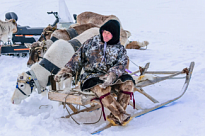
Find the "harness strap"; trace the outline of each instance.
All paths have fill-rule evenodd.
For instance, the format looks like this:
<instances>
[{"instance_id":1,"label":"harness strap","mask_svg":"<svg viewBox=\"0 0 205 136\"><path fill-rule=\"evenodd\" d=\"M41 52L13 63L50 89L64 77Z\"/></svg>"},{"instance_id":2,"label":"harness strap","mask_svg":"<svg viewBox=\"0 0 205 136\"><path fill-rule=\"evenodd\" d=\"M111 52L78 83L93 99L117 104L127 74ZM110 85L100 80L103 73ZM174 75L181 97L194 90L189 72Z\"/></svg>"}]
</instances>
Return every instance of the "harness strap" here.
<instances>
[{"instance_id":1,"label":"harness strap","mask_svg":"<svg viewBox=\"0 0 205 136\"><path fill-rule=\"evenodd\" d=\"M45 41L46 39L46 38L44 34L42 34L42 35L44 39Z\"/></svg>"},{"instance_id":2,"label":"harness strap","mask_svg":"<svg viewBox=\"0 0 205 136\"><path fill-rule=\"evenodd\" d=\"M33 90L33 88L35 83L33 79L30 79L32 80L25 82L30 85L31 89L31 94ZM31 73L29 71L25 72L29 75L31 75Z\"/></svg>"},{"instance_id":3,"label":"harness strap","mask_svg":"<svg viewBox=\"0 0 205 136\"><path fill-rule=\"evenodd\" d=\"M101 104L102 108L103 116L105 121L106 121L105 112L104 111L104 107L101 100L105 97L111 94L110 93L110 92L106 94L101 96L102 97L96 97L92 99L91 100L91 101L95 100L99 100Z\"/></svg>"},{"instance_id":4,"label":"harness strap","mask_svg":"<svg viewBox=\"0 0 205 136\"><path fill-rule=\"evenodd\" d=\"M135 110L135 104L134 93L133 92L121 91L122 93L130 95L130 96L131 101L133 96L133 107Z\"/></svg>"},{"instance_id":5,"label":"harness strap","mask_svg":"<svg viewBox=\"0 0 205 136\"><path fill-rule=\"evenodd\" d=\"M18 87L18 82L17 81L16 87L22 94L28 97L31 96L26 94ZM31 91L32 93L32 90Z\"/></svg>"},{"instance_id":6,"label":"harness strap","mask_svg":"<svg viewBox=\"0 0 205 136\"><path fill-rule=\"evenodd\" d=\"M59 40L59 39L53 36L49 39L54 42L58 40Z\"/></svg>"},{"instance_id":7,"label":"harness strap","mask_svg":"<svg viewBox=\"0 0 205 136\"><path fill-rule=\"evenodd\" d=\"M31 76L31 74L28 70L26 73Z\"/></svg>"},{"instance_id":8,"label":"harness strap","mask_svg":"<svg viewBox=\"0 0 205 136\"><path fill-rule=\"evenodd\" d=\"M78 34L74 28L70 28L66 30L70 37L70 39L73 39L74 37L78 36Z\"/></svg>"},{"instance_id":9,"label":"harness strap","mask_svg":"<svg viewBox=\"0 0 205 136\"><path fill-rule=\"evenodd\" d=\"M38 56L38 60L39 62L40 58L42 59L44 58L38 55L37 58Z\"/></svg>"},{"instance_id":10,"label":"harness strap","mask_svg":"<svg viewBox=\"0 0 205 136\"><path fill-rule=\"evenodd\" d=\"M30 85L31 89L31 93L32 93L34 85L34 80L32 78L31 80L26 82L26 83ZM18 83L17 81L16 87L22 94L27 96L28 97L31 95L28 95L19 88ZM29 71L25 72L29 75L31 75L31 73Z\"/></svg>"},{"instance_id":11,"label":"harness strap","mask_svg":"<svg viewBox=\"0 0 205 136\"><path fill-rule=\"evenodd\" d=\"M59 67L58 67L50 61L45 58L43 58L40 62L39 64L43 67L50 72L54 73L52 74L57 74L60 69Z\"/></svg>"},{"instance_id":12,"label":"harness strap","mask_svg":"<svg viewBox=\"0 0 205 136\"><path fill-rule=\"evenodd\" d=\"M73 47L76 52L81 46L81 43L76 39L73 39L68 41Z\"/></svg>"},{"instance_id":13,"label":"harness strap","mask_svg":"<svg viewBox=\"0 0 205 136\"><path fill-rule=\"evenodd\" d=\"M31 70L29 71L31 75L33 78L35 84L38 91L38 94L42 93L41 92L41 87L34 72L32 71L34 70Z\"/></svg>"}]
</instances>

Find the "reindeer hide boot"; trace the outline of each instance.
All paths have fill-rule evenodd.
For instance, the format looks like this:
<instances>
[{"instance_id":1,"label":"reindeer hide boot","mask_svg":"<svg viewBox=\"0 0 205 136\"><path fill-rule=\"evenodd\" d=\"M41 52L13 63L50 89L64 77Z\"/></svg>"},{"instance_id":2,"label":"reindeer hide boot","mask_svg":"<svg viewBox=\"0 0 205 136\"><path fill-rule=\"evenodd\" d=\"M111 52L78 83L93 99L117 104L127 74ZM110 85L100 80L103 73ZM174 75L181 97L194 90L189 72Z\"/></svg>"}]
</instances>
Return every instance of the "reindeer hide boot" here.
<instances>
[{"instance_id":1,"label":"reindeer hide boot","mask_svg":"<svg viewBox=\"0 0 205 136\"><path fill-rule=\"evenodd\" d=\"M105 89L100 87L98 86L100 85L97 85L90 90L95 93L99 98L99 99L102 103L103 104L102 106L102 110L104 109L103 106L104 106L108 108L111 111L112 115L107 117L108 121L109 121L114 125L122 125L123 122L128 118L130 118L130 116L126 114L125 110L124 109L116 100L113 95L110 94L111 90L111 87L106 87ZM104 116L105 118L105 115Z\"/></svg>"},{"instance_id":2,"label":"reindeer hide boot","mask_svg":"<svg viewBox=\"0 0 205 136\"><path fill-rule=\"evenodd\" d=\"M116 88L119 92L117 98L117 102L119 102L119 103L123 108L125 111L126 109L131 97L133 96L134 98L133 93L134 89L134 85L132 81L127 81L117 86ZM122 125L124 126L125 125L131 120L130 115L126 118L125 118L121 124ZM108 117L110 118L114 118L113 114L111 113ZM133 97L133 101L134 103L134 99ZM113 120L115 119L111 119Z\"/></svg>"},{"instance_id":3,"label":"reindeer hide boot","mask_svg":"<svg viewBox=\"0 0 205 136\"><path fill-rule=\"evenodd\" d=\"M127 81L123 83L120 85L119 91L120 90L118 95L117 100L124 109L125 111L130 100L130 98L131 100L133 95L133 104L134 103L133 105L135 105L135 103L133 94L134 90L134 83L131 81ZM131 119L132 118L127 118L127 119L123 121L122 125L126 125Z\"/></svg>"}]
</instances>

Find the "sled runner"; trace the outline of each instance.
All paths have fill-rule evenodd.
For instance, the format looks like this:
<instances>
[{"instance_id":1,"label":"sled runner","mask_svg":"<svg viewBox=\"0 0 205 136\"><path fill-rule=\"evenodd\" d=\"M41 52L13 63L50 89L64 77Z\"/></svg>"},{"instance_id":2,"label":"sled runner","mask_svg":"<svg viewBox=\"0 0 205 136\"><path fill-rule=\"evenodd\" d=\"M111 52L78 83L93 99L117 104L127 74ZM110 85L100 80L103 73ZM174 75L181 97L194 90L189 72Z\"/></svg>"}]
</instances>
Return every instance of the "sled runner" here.
<instances>
[{"instance_id":1,"label":"sled runner","mask_svg":"<svg viewBox=\"0 0 205 136\"><path fill-rule=\"evenodd\" d=\"M147 108L143 108L135 103L135 107L136 111L131 117L131 121L134 118L147 113L154 110L164 106L182 97L186 91L188 87L190 81L194 66L195 62L191 62L189 68L185 68L181 71L148 71L149 66L148 62L144 67L140 67L138 71L132 73L129 75L133 75L140 72L140 76L134 81L137 81L135 87L135 91L137 91L142 94L146 97L152 102L154 103L152 107ZM72 115L77 114L81 112L87 111L87 112L95 110L100 108L101 104L97 101L93 102L92 99L96 97L93 93L87 92L83 92L78 89L73 89L68 93L70 94L65 94L57 92L51 91L49 92L48 97L51 100L62 102L63 102L68 105L73 112L72 114L68 113L70 114L64 118L67 118L72 117ZM160 102L147 93L142 89L143 87L151 85L167 79L170 79L177 76L182 74L185 75L185 82L182 88L181 94L176 97L166 101L162 102ZM110 127L115 125L116 124L109 123L108 124L101 128L91 133L91 134L95 134L100 132ZM74 107L73 104L84 106L89 104L92 106L86 108L82 110L79 110ZM161 76L163 77L155 76L150 78L146 78L147 73L148 74L157 74L168 75L166 76ZM128 103L133 107L132 102Z\"/></svg>"}]
</instances>

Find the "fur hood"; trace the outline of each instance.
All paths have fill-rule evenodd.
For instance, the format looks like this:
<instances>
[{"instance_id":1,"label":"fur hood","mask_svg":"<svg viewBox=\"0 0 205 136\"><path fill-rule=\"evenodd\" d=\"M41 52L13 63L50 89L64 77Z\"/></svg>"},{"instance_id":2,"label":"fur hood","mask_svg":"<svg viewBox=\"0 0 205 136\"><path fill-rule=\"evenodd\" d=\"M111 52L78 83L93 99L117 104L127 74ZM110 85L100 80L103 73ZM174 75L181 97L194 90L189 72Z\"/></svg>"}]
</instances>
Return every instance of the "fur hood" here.
<instances>
[{"instance_id":1,"label":"fur hood","mask_svg":"<svg viewBox=\"0 0 205 136\"><path fill-rule=\"evenodd\" d=\"M109 20L109 21L105 23L105 24L101 26L99 31L101 40L104 44L104 41L102 35L103 30L109 31L112 35L113 37L110 41L106 42L111 45L116 44L120 41L120 25L118 21L116 20Z\"/></svg>"}]
</instances>

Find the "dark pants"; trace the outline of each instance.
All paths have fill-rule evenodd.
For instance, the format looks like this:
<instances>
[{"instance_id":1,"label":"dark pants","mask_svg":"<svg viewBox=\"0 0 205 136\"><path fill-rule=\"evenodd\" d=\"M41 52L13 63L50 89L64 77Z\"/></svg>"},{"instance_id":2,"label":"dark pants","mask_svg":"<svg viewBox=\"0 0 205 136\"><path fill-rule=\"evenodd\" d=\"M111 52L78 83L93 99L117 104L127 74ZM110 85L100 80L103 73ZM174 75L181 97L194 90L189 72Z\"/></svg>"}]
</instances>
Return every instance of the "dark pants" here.
<instances>
[{"instance_id":1,"label":"dark pants","mask_svg":"<svg viewBox=\"0 0 205 136\"><path fill-rule=\"evenodd\" d=\"M85 82L82 86L81 84L81 89L82 91L87 90L99 84L105 83L104 82L104 81L99 79L99 77L94 77L92 78L91 78L86 81ZM128 80L134 81L133 82L135 85L135 80L133 79L131 75L127 74L124 74L121 76L113 82L113 86L118 80L122 80L120 81L124 82Z\"/></svg>"}]
</instances>

